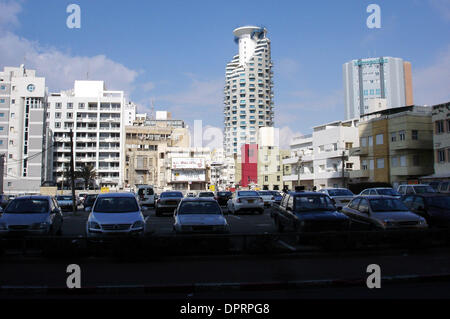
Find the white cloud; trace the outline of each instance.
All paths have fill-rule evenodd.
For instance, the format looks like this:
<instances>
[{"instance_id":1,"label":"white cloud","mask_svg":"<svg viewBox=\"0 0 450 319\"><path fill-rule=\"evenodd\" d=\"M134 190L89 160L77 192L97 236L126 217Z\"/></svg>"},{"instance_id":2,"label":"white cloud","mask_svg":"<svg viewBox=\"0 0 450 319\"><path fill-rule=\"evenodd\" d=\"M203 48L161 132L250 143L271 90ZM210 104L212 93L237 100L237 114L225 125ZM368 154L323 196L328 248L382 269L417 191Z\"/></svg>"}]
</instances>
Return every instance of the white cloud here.
<instances>
[{"instance_id":1,"label":"white cloud","mask_svg":"<svg viewBox=\"0 0 450 319\"><path fill-rule=\"evenodd\" d=\"M439 53L432 65L415 70L413 69L413 77L414 99L415 105L432 105L450 101L450 45L448 45L446 49Z\"/></svg>"},{"instance_id":2,"label":"white cloud","mask_svg":"<svg viewBox=\"0 0 450 319\"><path fill-rule=\"evenodd\" d=\"M20 23L17 16L21 9L19 2L6 2L0 0L0 28L1 32L0 41L0 68L7 66L18 66L23 63L28 69L37 69L37 75L45 77L47 86L51 92L62 90L66 90L72 88L75 80L82 80L88 78L91 80L101 80L105 81L107 88L111 90L123 90L129 93L133 88L133 84L138 74L137 71L130 69L119 63L109 59L104 55L98 55L90 57L84 56L75 56L52 47L47 47L43 46L38 42L34 42L19 36L8 30Z\"/></svg>"},{"instance_id":3,"label":"white cloud","mask_svg":"<svg viewBox=\"0 0 450 319\"><path fill-rule=\"evenodd\" d=\"M11 1L0 1L0 28L7 28L14 27L19 25L19 21L17 17L18 13L20 13L21 9L21 7L19 3Z\"/></svg>"},{"instance_id":4,"label":"white cloud","mask_svg":"<svg viewBox=\"0 0 450 319\"><path fill-rule=\"evenodd\" d=\"M299 132L294 132L290 127L286 126L285 126L279 129L279 143L280 149L289 149L290 147L290 145L294 136L296 136L303 135Z\"/></svg>"},{"instance_id":5,"label":"white cloud","mask_svg":"<svg viewBox=\"0 0 450 319\"><path fill-rule=\"evenodd\" d=\"M150 91L154 89L155 87L155 83L153 82L147 82L143 84L142 85L142 89L147 92L148 91Z\"/></svg>"}]
</instances>

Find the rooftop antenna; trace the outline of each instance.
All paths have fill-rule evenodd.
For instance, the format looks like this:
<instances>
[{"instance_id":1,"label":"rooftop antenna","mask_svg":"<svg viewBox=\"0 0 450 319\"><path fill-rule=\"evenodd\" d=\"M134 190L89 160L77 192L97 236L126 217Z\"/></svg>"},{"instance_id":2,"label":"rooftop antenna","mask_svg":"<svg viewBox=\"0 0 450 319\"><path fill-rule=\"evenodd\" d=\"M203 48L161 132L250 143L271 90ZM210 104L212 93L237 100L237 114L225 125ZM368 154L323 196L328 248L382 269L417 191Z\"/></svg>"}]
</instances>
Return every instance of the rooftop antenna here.
<instances>
[{"instance_id":1,"label":"rooftop antenna","mask_svg":"<svg viewBox=\"0 0 450 319\"><path fill-rule=\"evenodd\" d=\"M155 119L154 112L154 100L152 97L151 104L151 120L154 120Z\"/></svg>"}]
</instances>

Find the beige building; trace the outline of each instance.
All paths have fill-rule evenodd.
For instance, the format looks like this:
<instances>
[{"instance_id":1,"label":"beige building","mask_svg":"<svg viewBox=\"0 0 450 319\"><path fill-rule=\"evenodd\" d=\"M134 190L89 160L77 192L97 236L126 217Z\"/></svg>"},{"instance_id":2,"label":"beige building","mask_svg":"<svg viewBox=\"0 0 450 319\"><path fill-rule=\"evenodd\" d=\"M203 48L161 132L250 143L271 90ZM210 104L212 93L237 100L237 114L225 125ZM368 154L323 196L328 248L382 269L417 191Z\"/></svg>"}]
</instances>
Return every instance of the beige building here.
<instances>
[{"instance_id":1,"label":"beige building","mask_svg":"<svg viewBox=\"0 0 450 319\"><path fill-rule=\"evenodd\" d=\"M407 106L363 115L359 124L360 146L351 150L351 154L360 156L361 170L351 172L350 177L356 182L382 182L392 184L395 189L399 184L412 183L417 183L420 177L430 175L433 171L433 133L430 107L416 106Z\"/></svg>"},{"instance_id":2,"label":"beige building","mask_svg":"<svg viewBox=\"0 0 450 319\"><path fill-rule=\"evenodd\" d=\"M142 117L134 122L134 126L126 126L125 153L126 151L125 161L124 184L126 188L134 188L140 184L145 184L154 185L157 189L161 189L165 187L167 183L166 178L166 169L164 159L168 148L173 147L189 147L190 143L190 137L189 130L184 127L184 123L175 122L177 127L172 126L175 120L171 120L170 117L166 120L152 120Z\"/></svg>"}]
</instances>

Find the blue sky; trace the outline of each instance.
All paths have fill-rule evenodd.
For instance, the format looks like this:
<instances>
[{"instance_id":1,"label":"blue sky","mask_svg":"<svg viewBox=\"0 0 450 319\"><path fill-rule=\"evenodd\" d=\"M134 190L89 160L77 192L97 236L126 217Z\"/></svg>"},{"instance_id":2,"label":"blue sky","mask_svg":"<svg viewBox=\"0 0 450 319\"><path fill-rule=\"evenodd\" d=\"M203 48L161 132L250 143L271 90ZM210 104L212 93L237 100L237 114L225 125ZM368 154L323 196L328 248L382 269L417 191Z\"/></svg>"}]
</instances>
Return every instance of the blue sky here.
<instances>
[{"instance_id":1,"label":"blue sky","mask_svg":"<svg viewBox=\"0 0 450 319\"><path fill-rule=\"evenodd\" d=\"M124 89L132 101L138 103L140 113L148 110L151 99L155 101L155 109L168 109L177 118L185 119L191 125L195 119L203 120L204 124L223 128L223 90L225 65L238 51L231 32L236 27L249 24L265 26L272 43L272 58L275 64L275 125L282 129L281 137L287 142L293 133L309 133L312 126L344 118L342 64L352 59L383 55L403 58L412 63L415 104L434 104L450 100L450 0L342 1L323 0L311 1L233 1L205 1L201 0L179 1L109 1L99 0L43 1L16 1L0 0L0 67L26 62L28 67L37 69L39 74L45 76L50 90L71 89L74 79L85 79L88 71L91 80L105 80L109 89ZM367 29L367 5L375 3L381 7L382 29ZM81 29L68 29L66 8L71 2L81 6Z\"/></svg>"}]
</instances>

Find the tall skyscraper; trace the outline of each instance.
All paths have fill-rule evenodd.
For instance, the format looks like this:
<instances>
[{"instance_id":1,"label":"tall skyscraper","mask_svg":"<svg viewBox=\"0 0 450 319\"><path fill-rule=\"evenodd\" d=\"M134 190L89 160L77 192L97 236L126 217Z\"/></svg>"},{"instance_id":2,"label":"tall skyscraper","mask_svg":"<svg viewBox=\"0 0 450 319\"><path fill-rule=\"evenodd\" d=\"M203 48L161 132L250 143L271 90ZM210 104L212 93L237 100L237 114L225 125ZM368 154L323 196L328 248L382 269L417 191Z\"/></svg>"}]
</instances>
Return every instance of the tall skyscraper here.
<instances>
[{"instance_id":1,"label":"tall skyscraper","mask_svg":"<svg viewBox=\"0 0 450 319\"><path fill-rule=\"evenodd\" d=\"M242 145L257 143L258 127L274 126L273 119L274 115L272 69L270 41L267 37L267 29L255 26L244 26L234 30L235 41L239 46L239 52L226 67L226 83L224 91L224 127L224 149L227 156L235 154L240 155Z\"/></svg>"},{"instance_id":2,"label":"tall skyscraper","mask_svg":"<svg viewBox=\"0 0 450 319\"><path fill-rule=\"evenodd\" d=\"M0 152L3 163L3 191L8 194L16 194L39 193L41 184L46 178L47 160L51 154L51 141L49 145L48 134L45 124L45 119L47 103L47 90L45 86L45 78L36 76L36 71L27 69L22 65L18 67L6 67L0 74Z\"/></svg>"},{"instance_id":3,"label":"tall skyscraper","mask_svg":"<svg viewBox=\"0 0 450 319\"><path fill-rule=\"evenodd\" d=\"M358 118L361 115L369 113L369 107L372 102L377 101L384 105L385 108L393 108L408 105L413 105L411 64L399 58L387 57L353 60L343 65L343 71L344 89L346 112L346 119Z\"/></svg>"}]
</instances>

